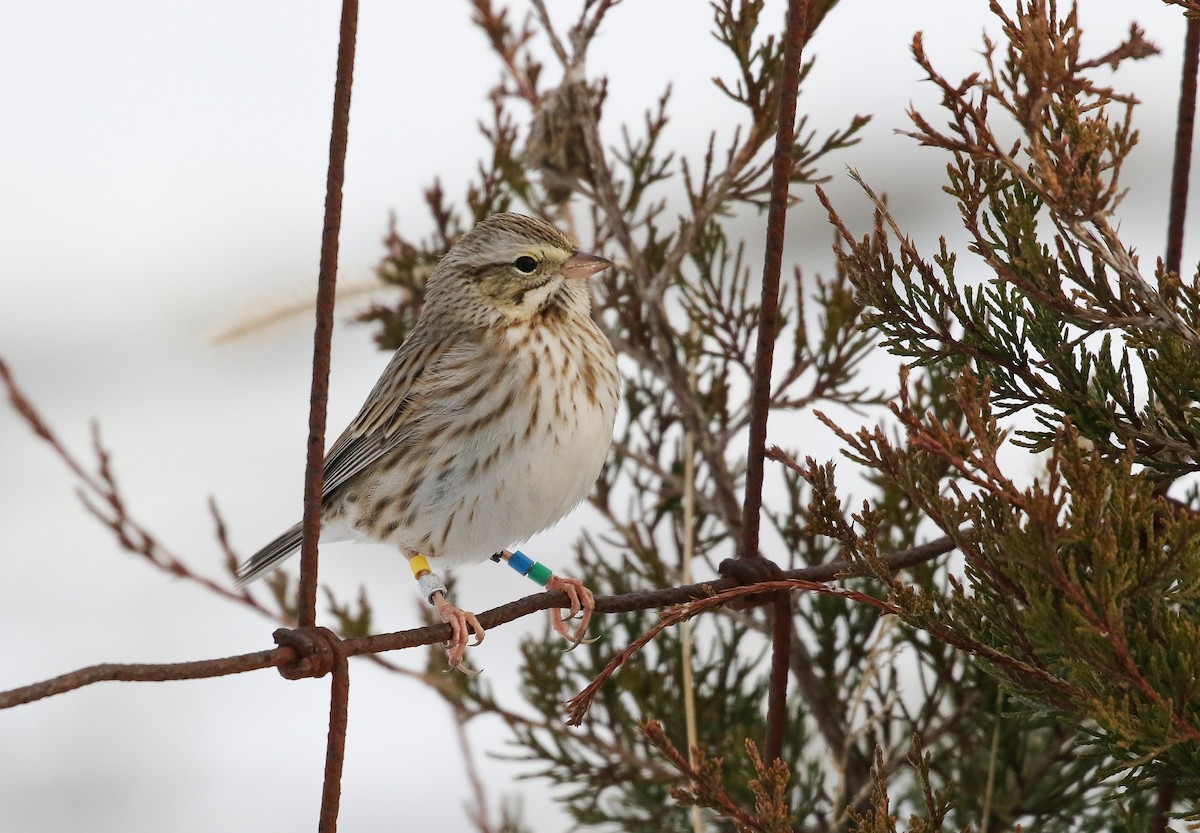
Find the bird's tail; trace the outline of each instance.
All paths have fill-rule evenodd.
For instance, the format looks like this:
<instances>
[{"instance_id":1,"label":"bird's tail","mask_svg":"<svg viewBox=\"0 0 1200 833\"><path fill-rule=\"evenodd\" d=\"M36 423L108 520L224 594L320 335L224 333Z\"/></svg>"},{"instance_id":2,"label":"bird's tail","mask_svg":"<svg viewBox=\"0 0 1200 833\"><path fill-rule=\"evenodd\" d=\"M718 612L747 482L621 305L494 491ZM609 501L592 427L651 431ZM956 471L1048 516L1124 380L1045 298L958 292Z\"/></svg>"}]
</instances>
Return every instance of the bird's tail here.
<instances>
[{"instance_id":1,"label":"bird's tail","mask_svg":"<svg viewBox=\"0 0 1200 833\"><path fill-rule=\"evenodd\" d=\"M271 570L297 550L301 542L301 524L296 524L259 551L239 567L237 573L237 584L243 585L252 581Z\"/></svg>"}]
</instances>

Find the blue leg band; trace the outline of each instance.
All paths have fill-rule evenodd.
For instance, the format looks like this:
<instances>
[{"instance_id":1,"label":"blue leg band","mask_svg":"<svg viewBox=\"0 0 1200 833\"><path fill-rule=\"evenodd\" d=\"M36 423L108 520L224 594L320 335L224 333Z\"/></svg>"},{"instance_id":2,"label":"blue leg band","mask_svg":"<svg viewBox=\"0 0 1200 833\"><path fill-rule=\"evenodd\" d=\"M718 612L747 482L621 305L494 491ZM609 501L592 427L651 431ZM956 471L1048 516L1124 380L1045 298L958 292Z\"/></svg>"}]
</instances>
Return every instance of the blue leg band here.
<instances>
[{"instance_id":1,"label":"blue leg band","mask_svg":"<svg viewBox=\"0 0 1200 833\"><path fill-rule=\"evenodd\" d=\"M527 575L533 567L535 562L525 554L518 550L513 552L508 562L509 566L523 576Z\"/></svg>"}]
</instances>

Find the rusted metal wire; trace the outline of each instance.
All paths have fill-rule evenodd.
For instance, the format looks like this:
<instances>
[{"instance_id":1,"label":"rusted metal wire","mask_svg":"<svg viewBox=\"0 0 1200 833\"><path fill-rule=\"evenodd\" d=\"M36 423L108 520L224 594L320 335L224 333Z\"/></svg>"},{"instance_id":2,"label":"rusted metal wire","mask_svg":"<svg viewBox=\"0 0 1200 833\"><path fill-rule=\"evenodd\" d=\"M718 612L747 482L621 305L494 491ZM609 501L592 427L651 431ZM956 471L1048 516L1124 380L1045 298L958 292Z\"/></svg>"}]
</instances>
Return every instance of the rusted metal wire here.
<instances>
[{"instance_id":1,"label":"rusted metal wire","mask_svg":"<svg viewBox=\"0 0 1200 833\"><path fill-rule=\"evenodd\" d=\"M1193 147L1198 78L1200 71L1200 18L1188 18L1186 26L1170 193L1167 248L1164 266L1168 272L1173 272L1182 279L1182 257L1185 234L1185 223ZM1153 833L1161 833L1168 829L1177 786L1174 778L1168 776L1158 788L1156 802L1148 829Z\"/></svg>"},{"instance_id":2,"label":"rusted metal wire","mask_svg":"<svg viewBox=\"0 0 1200 833\"><path fill-rule=\"evenodd\" d=\"M631 658L666 628L678 624L702 612L734 600L747 598L767 590L775 591L774 596L781 593L790 597L791 592L798 589L829 594L876 607L886 612L899 613L899 609L889 602L869 596L859 591L829 586L819 582L793 579L788 581L776 580L730 587L720 592L676 606L666 613L651 627L611 659L580 694L564 703L568 725L579 725L596 695L611 676Z\"/></svg>"},{"instance_id":3,"label":"rusted metal wire","mask_svg":"<svg viewBox=\"0 0 1200 833\"><path fill-rule=\"evenodd\" d=\"M324 833L336 832L347 726L349 682L347 660L339 638L326 628L316 628L317 560L322 510L326 420L338 254L358 14L358 0L342 0L324 214L318 281L303 513L300 578L297 593L297 619L299 627L292 635L310 637L315 650L329 665L332 674L330 712L325 769L318 829ZM300 656L301 664L311 662L307 656Z\"/></svg>"},{"instance_id":4,"label":"rusted metal wire","mask_svg":"<svg viewBox=\"0 0 1200 833\"><path fill-rule=\"evenodd\" d=\"M1170 196L1167 251L1165 261L1166 269L1182 276L1182 256L1188 191L1192 152L1197 93L1197 76L1200 69L1200 19L1192 18L1187 20L1181 80Z\"/></svg>"},{"instance_id":5,"label":"rusted metal wire","mask_svg":"<svg viewBox=\"0 0 1200 833\"><path fill-rule=\"evenodd\" d=\"M105 681L172 681L207 678L295 664L302 659L299 646L293 640L280 638L285 644L270 650L223 658L168 664L128 664L108 663L84 668L47 680L0 693L0 709L17 706ZM596 609L600 614L656 609L710 597L743 584L738 579L727 578L687 585L597 598ZM444 642L451 637L450 626L442 624L391 633L341 640L337 652L344 657L372 654ZM567 606L568 600L564 592L546 592L523 598L480 614L478 618L485 629L490 629L549 608ZM901 570L930 560L956 549L952 538L943 537L918 546L881 555L879 561L892 570ZM843 577L867 575L865 567L858 562L838 561L810 567L781 571L778 580L830 581Z\"/></svg>"},{"instance_id":6,"label":"rusted metal wire","mask_svg":"<svg viewBox=\"0 0 1200 833\"><path fill-rule=\"evenodd\" d=\"M885 599L880 599L857 590L830 586L823 583L796 579L781 579L727 588L719 593L676 606L663 614L657 622L611 659L584 690L564 704L568 725L579 725L597 693L614 673L665 629L713 608L736 600L767 592L790 594L797 589L834 596L876 608L886 614L903 615L904 609ZM1044 668L1009 656L993 647L961 637L948 628L938 634L947 644L1002 667L1034 678L1062 696L1064 704L1082 695L1080 689Z\"/></svg>"},{"instance_id":7,"label":"rusted metal wire","mask_svg":"<svg viewBox=\"0 0 1200 833\"><path fill-rule=\"evenodd\" d=\"M334 643L335 659L331 676L330 711L322 798L318 830L322 833L335 833L340 802L340 789L345 753L345 742L348 724L349 675L347 658L339 643Z\"/></svg>"},{"instance_id":8,"label":"rusted metal wire","mask_svg":"<svg viewBox=\"0 0 1200 833\"><path fill-rule=\"evenodd\" d=\"M210 678L275 667L296 657L290 648L275 649L228 657L186 662L159 664L105 663L87 667L49 679L0 693L0 708L9 708L43 699L97 683L111 681L144 682L161 682Z\"/></svg>"},{"instance_id":9,"label":"rusted metal wire","mask_svg":"<svg viewBox=\"0 0 1200 833\"><path fill-rule=\"evenodd\" d=\"M343 0L342 5L326 192L318 281L306 469L304 491L303 535L301 549L301 570L297 604L297 620L300 627L313 627L316 619L317 571L317 544L320 532L328 388L341 213L358 11L358 0Z\"/></svg>"},{"instance_id":10,"label":"rusted metal wire","mask_svg":"<svg viewBox=\"0 0 1200 833\"><path fill-rule=\"evenodd\" d=\"M741 545L741 557L758 559L767 426L770 407L771 380L775 343L778 331L778 303L790 186L793 168L794 131L802 54L807 35L808 0L789 0L778 118L767 223L767 235L755 360L750 405L750 420ZM786 697L791 634L791 595L779 592L772 603L773 626L771 666L765 750L767 761L780 757L786 726Z\"/></svg>"},{"instance_id":11,"label":"rusted metal wire","mask_svg":"<svg viewBox=\"0 0 1200 833\"><path fill-rule=\"evenodd\" d=\"M805 19L809 0L789 0L778 118L772 172L759 318L750 402L750 418L741 543L741 556L748 558L758 557L767 424L770 409L771 375L778 328L778 306L790 183L792 179L795 120L803 46L807 37Z\"/></svg>"},{"instance_id":12,"label":"rusted metal wire","mask_svg":"<svg viewBox=\"0 0 1200 833\"><path fill-rule=\"evenodd\" d=\"M787 727L787 710L786 701L790 667L792 623L792 597L790 593L781 591L776 593L771 607L772 623L772 655L769 682L765 754L768 761L781 758Z\"/></svg>"}]
</instances>

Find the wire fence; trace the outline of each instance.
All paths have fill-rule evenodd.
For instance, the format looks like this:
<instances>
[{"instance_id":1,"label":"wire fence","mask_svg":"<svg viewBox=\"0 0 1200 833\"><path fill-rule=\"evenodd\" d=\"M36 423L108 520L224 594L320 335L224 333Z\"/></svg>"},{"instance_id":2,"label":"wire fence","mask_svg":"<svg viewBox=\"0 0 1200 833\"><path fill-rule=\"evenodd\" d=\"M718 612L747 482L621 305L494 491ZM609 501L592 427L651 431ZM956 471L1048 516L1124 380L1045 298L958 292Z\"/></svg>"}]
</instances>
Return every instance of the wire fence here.
<instances>
[{"instance_id":1,"label":"wire fence","mask_svg":"<svg viewBox=\"0 0 1200 833\"><path fill-rule=\"evenodd\" d=\"M100 664L0 694L0 709L26 703L102 681L167 681L222 676L273 667L289 680L331 676L329 727L319 824L320 831L336 831L349 704L349 657L432 644L450 638L449 624L344 640L328 628L317 625L317 541L320 533L323 466L338 248L359 5L356 0L342 2L318 284L305 482L300 577L296 603L297 628L275 630L275 649L224 658L165 664ZM802 54L807 32L808 0L789 0L767 229L767 254L763 274L763 312L755 365L754 408L747 459L756 476L747 487L743 512L742 559L766 562L757 550L771 368L777 329L776 312L793 155L795 118ZM773 590L776 619L766 747L769 759L779 757L786 724L790 589L822 587L817 583L856 569L847 562L785 572L776 569L765 574L738 572L720 581L596 599L597 613L637 610L703 600L712 603L749 593L738 584L755 584L754 578L772 580L763 588ZM97 436L100 471L93 475L71 458L21 391L6 366L0 363L0 376L16 408L38 435L51 444L113 514L114 528L124 532L128 520ZM486 630L540 610L567 605L566 592L537 594L480 614L479 621ZM931 558L952 548L948 539L926 547L892 554L895 564ZM588 144L594 166L605 164L594 123ZM586 709L586 691L573 707L576 724ZM609 675L633 652L628 649L612 660ZM153 538L143 536L144 549L153 550ZM598 5L597 21L610 1ZM792 579L793 584L781 590L780 580Z\"/></svg>"},{"instance_id":2,"label":"wire fence","mask_svg":"<svg viewBox=\"0 0 1200 833\"><path fill-rule=\"evenodd\" d=\"M304 534L296 609L298 626L274 631L275 648L227 657L165 664L99 664L0 694L0 708L10 708L104 681L164 681L200 679L274 668L288 680L330 676L329 724L319 830L336 831L348 717L350 678L348 659L448 641L452 628L444 624L345 639L317 623L317 558L334 297L358 14L358 0L343 0L342 6L318 284L304 505ZM775 612L765 748L767 760L779 758L787 728L786 703L792 593L800 591L846 595L889 612L885 603L863 594L831 588L823 583L866 571L860 562L838 561L800 569L781 570L759 553L759 520L762 509L763 461L770 457L795 467L782 451L765 447L771 375L778 323L776 315L795 138L793 133L802 57L808 31L809 0L789 0L772 171L759 327L754 368L745 497L738 559L723 566L720 580L596 598L597 614L676 607L642 637L617 653L602 674L569 704L570 723L579 724L599 687L660 630L725 602L754 595ZM181 562L164 553L152 536L129 517L107 465L107 455L97 435L94 445L99 463L94 472L67 451L18 385L6 365L0 361L0 379L14 408L36 435L51 445L80 481L90 506L130 549L144 554L160 567L197 580ZM1200 50L1200 19L1188 23L1168 240L1169 268L1178 273L1196 91L1196 57ZM540 611L568 605L567 594L560 591L532 595L478 614L481 625L488 630ZM895 571L923 563L955 549L950 537L882 555L879 562ZM593 165L604 166L603 150L593 121L587 142ZM253 605L248 594L206 582L214 592ZM219 540L224 544L223 526L216 511ZM610 216L619 207L611 197Z\"/></svg>"}]
</instances>

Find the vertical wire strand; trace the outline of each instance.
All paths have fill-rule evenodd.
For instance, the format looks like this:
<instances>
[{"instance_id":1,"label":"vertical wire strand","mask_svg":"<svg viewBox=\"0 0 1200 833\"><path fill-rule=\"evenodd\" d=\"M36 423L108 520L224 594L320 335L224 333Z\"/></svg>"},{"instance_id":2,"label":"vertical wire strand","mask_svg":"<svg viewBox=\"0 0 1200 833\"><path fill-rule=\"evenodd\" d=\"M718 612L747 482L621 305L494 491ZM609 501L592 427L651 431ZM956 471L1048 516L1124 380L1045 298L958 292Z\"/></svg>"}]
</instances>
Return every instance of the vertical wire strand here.
<instances>
[{"instance_id":1,"label":"vertical wire strand","mask_svg":"<svg viewBox=\"0 0 1200 833\"><path fill-rule=\"evenodd\" d=\"M1186 27L1171 181L1166 255L1164 265L1167 272L1174 272L1182 282L1182 260L1185 232L1185 223L1193 146L1198 77L1200 70L1200 19L1188 17ZM1167 777L1158 788L1156 802L1149 828L1152 833L1160 833L1168 829L1177 786L1174 778Z\"/></svg>"},{"instance_id":2,"label":"vertical wire strand","mask_svg":"<svg viewBox=\"0 0 1200 833\"><path fill-rule=\"evenodd\" d=\"M324 777L318 829L320 833L336 833L338 812L340 807L340 792L345 753L345 743L348 726L348 703L350 682L347 657L339 650L331 676L330 711Z\"/></svg>"},{"instance_id":3,"label":"vertical wire strand","mask_svg":"<svg viewBox=\"0 0 1200 833\"><path fill-rule=\"evenodd\" d=\"M767 224L767 237L752 389L741 551L743 558L760 558L759 545L767 424L770 407L771 376L775 341L778 330L778 302L790 182L792 177L795 121L802 55L807 36L808 0L789 0L778 119ZM766 757L768 761L781 757L786 725L786 696L791 634L791 599L789 594L779 593L772 603L772 653L767 712Z\"/></svg>"},{"instance_id":4,"label":"vertical wire strand","mask_svg":"<svg viewBox=\"0 0 1200 833\"><path fill-rule=\"evenodd\" d=\"M339 238L358 14L358 0L342 0L324 216L319 271L305 484L301 568L297 605L298 625L303 628L316 627L317 547L320 531L324 468L324 446ZM318 826L320 833L336 833L348 721L349 676L347 659L335 637L330 642L336 646L335 664L331 676L330 706L325 766Z\"/></svg>"},{"instance_id":5,"label":"vertical wire strand","mask_svg":"<svg viewBox=\"0 0 1200 833\"><path fill-rule=\"evenodd\" d=\"M742 557L758 558L767 425L770 407L771 378L775 343L778 332L778 304L788 202L793 163L794 129L802 50L806 36L804 17L807 9L807 0L790 0L780 93L781 97L774 153L758 328L752 382L745 493L743 509Z\"/></svg>"},{"instance_id":6,"label":"vertical wire strand","mask_svg":"<svg viewBox=\"0 0 1200 833\"><path fill-rule=\"evenodd\" d=\"M302 531L300 580L298 589L297 618L299 627L314 627L316 622L317 548L321 521L324 450L334 303L344 178L358 11L358 0L343 0L341 14L323 228L322 232L315 328Z\"/></svg>"},{"instance_id":7,"label":"vertical wire strand","mask_svg":"<svg viewBox=\"0 0 1200 833\"><path fill-rule=\"evenodd\" d=\"M1167 270L1182 276L1182 253L1192 151L1197 92L1197 76L1200 69L1200 19L1191 18L1187 20L1174 152L1168 227L1168 240L1165 264Z\"/></svg>"}]
</instances>

